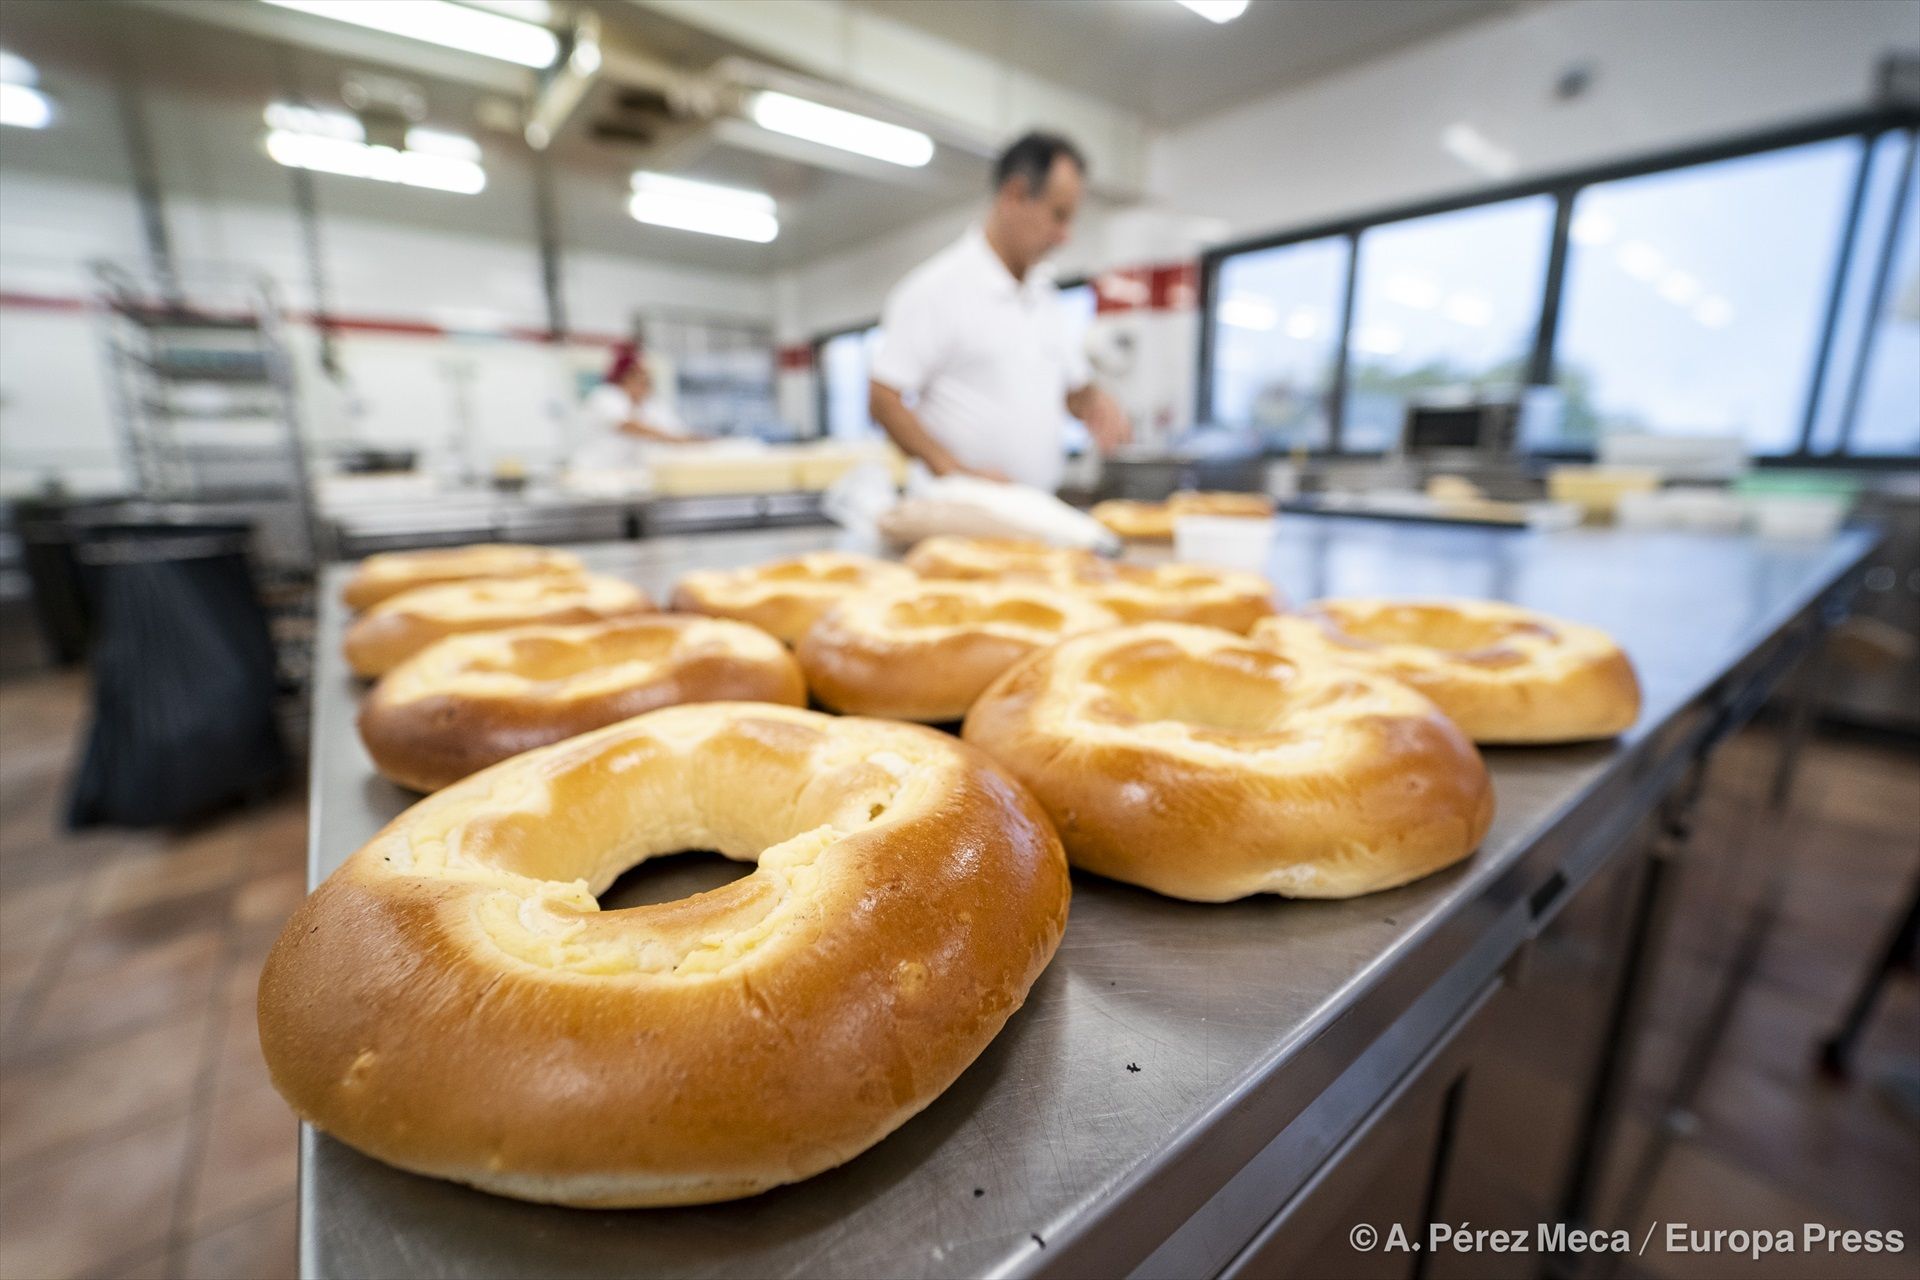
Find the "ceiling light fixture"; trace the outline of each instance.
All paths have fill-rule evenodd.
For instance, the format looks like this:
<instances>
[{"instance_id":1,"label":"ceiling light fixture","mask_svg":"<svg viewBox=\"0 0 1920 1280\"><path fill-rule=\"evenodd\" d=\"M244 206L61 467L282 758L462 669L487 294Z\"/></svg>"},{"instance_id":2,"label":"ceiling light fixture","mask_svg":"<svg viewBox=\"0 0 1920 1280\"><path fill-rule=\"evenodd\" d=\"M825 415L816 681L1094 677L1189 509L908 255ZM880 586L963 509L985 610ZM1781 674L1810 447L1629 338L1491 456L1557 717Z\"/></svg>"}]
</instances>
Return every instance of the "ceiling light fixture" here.
<instances>
[{"instance_id":1,"label":"ceiling light fixture","mask_svg":"<svg viewBox=\"0 0 1920 1280\"><path fill-rule=\"evenodd\" d=\"M1519 170L1519 161L1515 153L1496 143L1472 125L1465 122L1454 122L1444 129L1441 138L1442 148L1469 167L1489 177L1504 179L1512 176Z\"/></svg>"},{"instance_id":2,"label":"ceiling light fixture","mask_svg":"<svg viewBox=\"0 0 1920 1280\"><path fill-rule=\"evenodd\" d=\"M1179 5L1215 24L1224 24L1241 16L1248 7L1249 0L1175 0Z\"/></svg>"},{"instance_id":3,"label":"ceiling light fixture","mask_svg":"<svg viewBox=\"0 0 1920 1280\"><path fill-rule=\"evenodd\" d=\"M485 189L486 177L478 144L466 136L418 127L406 130L404 150L367 144L360 120L346 113L286 103L272 103L265 109L264 118L270 129L265 142L269 156L284 166L463 194L475 194Z\"/></svg>"},{"instance_id":4,"label":"ceiling light fixture","mask_svg":"<svg viewBox=\"0 0 1920 1280\"><path fill-rule=\"evenodd\" d=\"M761 243L771 242L779 232L776 201L764 193L717 185L640 170L632 175L632 194L628 212L637 222Z\"/></svg>"},{"instance_id":5,"label":"ceiling light fixture","mask_svg":"<svg viewBox=\"0 0 1920 1280\"><path fill-rule=\"evenodd\" d=\"M539 69L549 67L559 55L560 42L553 32L535 23L442 0L262 0L271 5Z\"/></svg>"},{"instance_id":6,"label":"ceiling light fixture","mask_svg":"<svg viewBox=\"0 0 1920 1280\"><path fill-rule=\"evenodd\" d=\"M52 121L54 113L51 100L37 88L38 72L32 63L6 50L0 50L0 125L32 129L45 129Z\"/></svg>"},{"instance_id":7,"label":"ceiling light fixture","mask_svg":"<svg viewBox=\"0 0 1920 1280\"><path fill-rule=\"evenodd\" d=\"M44 93L27 85L9 82L0 82L0 125L32 129L44 129L51 123L53 116L52 102Z\"/></svg>"},{"instance_id":8,"label":"ceiling light fixture","mask_svg":"<svg viewBox=\"0 0 1920 1280\"><path fill-rule=\"evenodd\" d=\"M747 111L752 121L764 129L907 167L921 167L929 162L934 152L934 143L926 133L775 91L763 91L753 94Z\"/></svg>"}]
</instances>

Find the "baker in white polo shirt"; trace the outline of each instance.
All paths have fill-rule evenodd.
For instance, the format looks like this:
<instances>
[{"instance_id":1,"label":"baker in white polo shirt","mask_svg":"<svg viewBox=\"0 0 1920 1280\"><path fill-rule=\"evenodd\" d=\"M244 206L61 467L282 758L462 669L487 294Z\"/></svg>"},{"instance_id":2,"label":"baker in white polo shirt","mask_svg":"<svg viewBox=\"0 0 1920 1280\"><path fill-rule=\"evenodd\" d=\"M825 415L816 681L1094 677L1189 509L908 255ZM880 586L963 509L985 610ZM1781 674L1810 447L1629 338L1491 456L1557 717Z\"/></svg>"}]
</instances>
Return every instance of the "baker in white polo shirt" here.
<instances>
[{"instance_id":1,"label":"baker in white polo shirt","mask_svg":"<svg viewBox=\"0 0 1920 1280\"><path fill-rule=\"evenodd\" d=\"M1050 491L1058 486L1064 467L1063 410L1082 420L1101 449L1110 451L1130 439L1130 424L1115 400L1093 384L1084 351L1068 331L1052 275L1042 259L1067 241L1084 187L1085 161L1071 142L1054 135L1033 132L1015 141L996 161L994 198L985 221L910 273L894 288L885 305L881 336L871 366L870 413L897 445L938 475L963 474L1017 482Z\"/></svg>"}]
</instances>

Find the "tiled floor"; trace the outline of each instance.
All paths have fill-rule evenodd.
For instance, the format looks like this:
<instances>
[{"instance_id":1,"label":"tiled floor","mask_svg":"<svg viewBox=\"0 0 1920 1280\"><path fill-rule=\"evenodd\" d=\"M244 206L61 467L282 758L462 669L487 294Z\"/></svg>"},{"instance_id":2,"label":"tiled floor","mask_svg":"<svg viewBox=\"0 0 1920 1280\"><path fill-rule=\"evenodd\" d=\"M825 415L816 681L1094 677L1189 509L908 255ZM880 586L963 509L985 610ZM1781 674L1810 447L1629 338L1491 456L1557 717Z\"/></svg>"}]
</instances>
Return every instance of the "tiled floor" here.
<instances>
[{"instance_id":1,"label":"tiled floor","mask_svg":"<svg viewBox=\"0 0 1920 1280\"><path fill-rule=\"evenodd\" d=\"M0 1277L116 1276L289 1277L294 1274L295 1123L268 1083L254 1031L254 985L261 958L303 889L304 797L295 793L185 833L59 833L56 818L83 711L84 683L65 676L0 684ZM1703 1091L1696 1129L1673 1148L1646 1212L1709 1226L1752 1226L1757 1215L1903 1229L1920 1240L1920 1129L1887 1104L1871 1080L1902 1057L1920 1058L1920 999L1911 980L1896 982L1860 1058L1862 1084L1838 1090L1814 1079L1809 1057L1920 868L1920 753L1852 739L1821 740L1809 751L1793 808L1777 823L1759 806L1772 744L1764 731L1734 741L1703 803L1703 842L1787 841L1796 856L1783 911ZM1676 1276L1729 1275L1726 1258L1652 1259L1636 1272ZM1911 1253L1825 1274L1913 1275ZM1779 1260L1750 1274L1793 1274Z\"/></svg>"},{"instance_id":2,"label":"tiled floor","mask_svg":"<svg viewBox=\"0 0 1920 1280\"><path fill-rule=\"evenodd\" d=\"M180 835L104 832L69 836L57 829L65 779L83 715L84 683L65 676L0 685L0 1132L0 1277L69 1276L291 1277L294 1273L295 1122L268 1082L254 1031L254 985L261 959L304 888L304 796L294 793Z\"/></svg>"}]
</instances>

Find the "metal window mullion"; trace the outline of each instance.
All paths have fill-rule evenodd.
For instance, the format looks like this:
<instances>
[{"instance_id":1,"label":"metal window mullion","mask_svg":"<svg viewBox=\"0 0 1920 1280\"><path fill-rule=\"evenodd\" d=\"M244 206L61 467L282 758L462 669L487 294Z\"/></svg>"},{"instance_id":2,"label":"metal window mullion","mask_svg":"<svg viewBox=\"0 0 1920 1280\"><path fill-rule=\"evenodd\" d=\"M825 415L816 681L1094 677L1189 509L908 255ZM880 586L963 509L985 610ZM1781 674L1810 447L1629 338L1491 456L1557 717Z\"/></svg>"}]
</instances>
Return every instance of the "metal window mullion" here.
<instances>
[{"instance_id":1,"label":"metal window mullion","mask_svg":"<svg viewBox=\"0 0 1920 1280\"><path fill-rule=\"evenodd\" d=\"M1884 309L1902 229L1904 208L1914 177L1916 154L1920 149L1920 132L1910 132L1902 174L1892 199L1892 212L1882 243L1859 347L1842 412L1839 441L1835 452L1844 456L1850 450L1859 403L1873 354L1878 326Z\"/></svg>"},{"instance_id":2,"label":"metal window mullion","mask_svg":"<svg viewBox=\"0 0 1920 1280\"><path fill-rule=\"evenodd\" d=\"M1806 397L1796 455L1810 455L1822 396L1840 317L1843 311L1849 273L1873 166L1878 135L1867 135L1862 137L1862 147L1847 215L1843 222L1832 282L1817 345Z\"/></svg>"},{"instance_id":3,"label":"metal window mullion","mask_svg":"<svg viewBox=\"0 0 1920 1280\"><path fill-rule=\"evenodd\" d=\"M1528 360L1525 383L1534 386L1551 384L1554 376L1554 357L1568 257L1572 211L1581 187L1567 187L1555 193L1556 208L1550 236L1549 253L1534 344Z\"/></svg>"},{"instance_id":4,"label":"metal window mullion","mask_svg":"<svg viewBox=\"0 0 1920 1280\"><path fill-rule=\"evenodd\" d=\"M1328 452L1337 456L1344 452L1344 407L1349 374L1351 328L1355 312L1361 229L1345 233L1349 252L1333 374L1328 393Z\"/></svg>"}]
</instances>

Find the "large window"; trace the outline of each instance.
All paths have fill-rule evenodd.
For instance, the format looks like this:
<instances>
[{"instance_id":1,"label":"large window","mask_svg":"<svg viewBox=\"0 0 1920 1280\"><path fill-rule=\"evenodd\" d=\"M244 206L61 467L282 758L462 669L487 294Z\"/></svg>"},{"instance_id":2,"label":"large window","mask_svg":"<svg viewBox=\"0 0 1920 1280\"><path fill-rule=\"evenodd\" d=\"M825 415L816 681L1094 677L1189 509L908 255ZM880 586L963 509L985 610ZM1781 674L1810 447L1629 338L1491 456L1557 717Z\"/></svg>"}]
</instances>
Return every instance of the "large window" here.
<instances>
[{"instance_id":1,"label":"large window","mask_svg":"<svg viewBox=\"0 0 1920 1280\"><path fill-rule=\"evenodd\" d=\"M1798 446L1805 402L1861 149L1858 139L1848 138L1585 188L1576 198L1556 366L1564 401L1567 443L1589 445L1599 431L1740 435L1755 454L1791 453Z\"/></svg>"},{"instance_id":2,"label":"large window","mask_svg":"<svg viewBox=\"0 0 1920 1280\"><path fill-rule=\"evenodd\" d=\"M1920 183L1912 118L1865 114L1728 145L1511 188L1478 202L1447 200L1380 216L1348 219L1209 254L1203 270L1207 331L1200 382L1205 420L1262 429L1273 444L1369 453L1395 448L1412 404L1516 397L1526 405L1523 447L1582 453L1610 433L1738 435L1758 457L1920 456Z\"/></svg>"},{"instance_id":3,"label":"large window","mask_svg":"<svg viewBox=\"0 0 1920 1280\"><path fill-rule=\"evenodd\" d=\"M1257 429L1276 447L1326 448L1329 438L1329 398L1337 355L1348 268L1349 240L1333 237L1252 252L1227 259L1220 267L1214 311L1211 418L1220 424Z\"/></svg>"},{"instance_id":4,"label":"large window","mask_svg":"<svg viewBox=\"0 0 1920 1280\"><path fill-rule=\"evenodd\" d=\"M860 440L870 438L877 429L869 416L869 366L881 328L876 324L830 336L817 344L816 359L822 390L823 434L838 440Z\"/></svg>"},{"instance_id":5,"label":"large window","mask_svg":"<svg viewBox=\"0 0 1920 1280\"><path fill-rule=\"evenodd\" d=\"M1343 426L1343 446L1355 450L1386 450L1398 443L1407 405L1415 400L1495 389L1511 393L1524 382L1538 326L1555 209L1553 198L1543 195L1372 227L1360 236Z\"/></svg>"}]
</instances>

